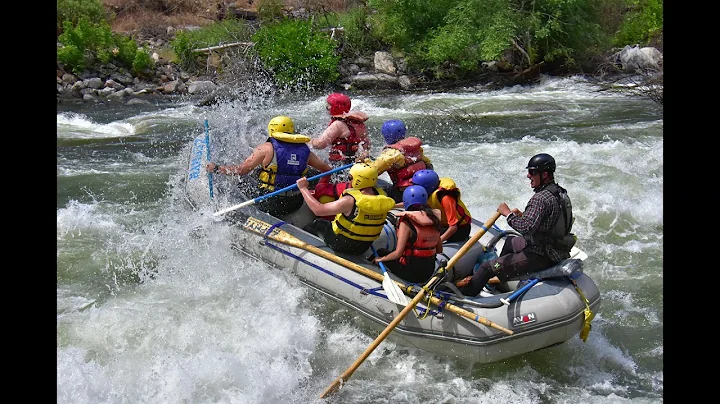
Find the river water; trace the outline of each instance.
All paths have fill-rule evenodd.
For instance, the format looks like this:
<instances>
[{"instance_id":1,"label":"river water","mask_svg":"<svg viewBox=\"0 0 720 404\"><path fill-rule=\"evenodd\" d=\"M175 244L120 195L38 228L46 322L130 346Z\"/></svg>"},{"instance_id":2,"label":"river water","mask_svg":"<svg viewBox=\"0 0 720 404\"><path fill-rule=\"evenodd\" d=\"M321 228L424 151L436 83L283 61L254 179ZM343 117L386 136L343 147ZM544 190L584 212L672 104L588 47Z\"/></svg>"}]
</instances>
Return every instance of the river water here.
<instances>
[{"instance_id":1,"label":"river water","mask_svg":"<svg viewBox=\"0 0 720 404\"><path fill-rule=\"evenodd\" d=\"M546 78L538 85L487 92L457 92L353 96L353 108L368 112L373 156L383 144L379 128L386 119L403 119L410 134L420 137L439 174L455 179L473 216L484 222L502 201L523 210L532 193L524 167L531 156L545 151L557 159L556 180L572 196L578 247L589 255L583 270L598 283L604 301L585 344L577 336L560 345L493 364L478 364L402 347L386 339L362 364L333 400L319 400L320 393L358 358L379 333L350 310L305 287L289 273L236 253L230 246L232 233L226 224L212 220L210 207L192 212L182 199L190 145L209 120L212 160L238 164L266 135L267 121L278 114L293 117L298 133L317 135L328 125L323 93L286 96L271 93L201 108L188 101L139 105L103 104L59 105L57 111L57 403L299 403L331 401L341 403L662 403L663 397L663 108L650 101L600 92L578 78ZM502 216L496 224L506 227Z\"/></svg>"}]
</instances>

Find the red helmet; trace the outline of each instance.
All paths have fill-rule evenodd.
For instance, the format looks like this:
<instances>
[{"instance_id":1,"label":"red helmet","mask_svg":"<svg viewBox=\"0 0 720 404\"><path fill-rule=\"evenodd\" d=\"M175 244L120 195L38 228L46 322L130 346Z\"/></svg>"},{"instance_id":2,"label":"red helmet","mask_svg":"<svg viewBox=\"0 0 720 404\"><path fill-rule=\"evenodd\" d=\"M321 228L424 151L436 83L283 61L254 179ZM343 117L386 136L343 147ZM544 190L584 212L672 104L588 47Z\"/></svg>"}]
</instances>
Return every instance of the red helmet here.
<instances>
[{"instance_id":1,"label":"red helmet","mask_svg":"<svg viewBox=\"0 0 720 404\"><path fill-rule=\"evenodd\" d=\"M351 102L350 98L346 95L339 93L333 93L327 96L327 102L330 107L329 111L330 115L340 115L349 112L351 106Z\"/></svg>"}]
</instances>

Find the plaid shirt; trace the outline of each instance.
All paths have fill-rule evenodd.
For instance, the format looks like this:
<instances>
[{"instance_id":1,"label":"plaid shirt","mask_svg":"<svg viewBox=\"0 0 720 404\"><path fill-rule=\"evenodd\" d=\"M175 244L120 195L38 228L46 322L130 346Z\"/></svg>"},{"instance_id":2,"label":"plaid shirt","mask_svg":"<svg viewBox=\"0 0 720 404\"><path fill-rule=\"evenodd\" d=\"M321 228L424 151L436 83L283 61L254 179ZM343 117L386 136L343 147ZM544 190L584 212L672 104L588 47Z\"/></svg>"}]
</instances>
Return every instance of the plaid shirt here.
<instances>
[{"instance_id":1,"label":"plaid shirt","mask_svg":"<svg viewBox=\"0 0 720 404\"><path fill-rule=\"evenodd\" d=\"M557 198L549 191L544 189L547 186L542 186L539 190L535 190L535 194L530 198L523 214L519 217L514 214L507 215L507 221L510 226L524 236L528 240L530 235L540 232L550 232L562 213L562 208ZM524 251L546 256L554 262L558 262L570 257L568 253L558 251L551 246L546 244L540 245L534 245L528 242L528 245Z\"/></svg>"}]
</instances>

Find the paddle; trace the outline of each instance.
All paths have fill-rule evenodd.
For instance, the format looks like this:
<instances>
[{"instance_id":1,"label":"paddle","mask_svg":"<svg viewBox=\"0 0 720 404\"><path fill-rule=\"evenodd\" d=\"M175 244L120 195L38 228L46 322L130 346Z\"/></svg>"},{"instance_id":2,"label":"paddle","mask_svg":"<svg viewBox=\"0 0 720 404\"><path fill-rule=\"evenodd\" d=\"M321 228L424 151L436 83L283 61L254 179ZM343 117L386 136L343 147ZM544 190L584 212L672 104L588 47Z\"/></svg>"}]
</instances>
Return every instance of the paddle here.
<instances>
[{"instance_id":1,"label":"paddle","mask_svg":"<svg viewBox=\"0 0 720 404\"><path fill-rule=\"evenodd\" d=\"M538 283L540 279L537 278L533 279L525 285L520 289L519 289L513 293L505 299L502 298L500 299L503 304L508 305L510 304L510 302L519 296L524 293L537 283Z\"/></svg>"},{"instance_id":2,"label":"paddle","mask_svg":"<svg viewBox=\"0 0 720 404\"><path fill-rule=\"evenodd\" d=\"M456 254L450 259L445 267L441 267L436 273L417 294L412 300L393 320L353 364L324 391L320 396L321 399L338 390L351 376L358 367L407 315L418 303L423 297L427 290L435 284L442 277L443 273L452 268L455 264L485 233L487 228L491 227L501 214L497 211L484 225L481 229L476 232L471 239L466 242Z\"/></svg>"},{"instance_id":3,"label":"paddle","mask_svg":"<svg viewBox=\"0 0 720 404\"><path fill-rule=\"evenodd\" d=\"M204 121L205 136L205 140L207 153L207 160L210 161L210 147L209 130L209 126L208 121L206 118ZM213 187L212 174L213 173L209 172L207 173L208 177L209 189L210 198L212 199L214 198L213 191Z\"/></svg>"},{"instance_id":4,"label":"paddle","mask_svg":"<svg viewBox=\"0 0 720 404\"><path fill-rule=\"evenodd\" d=\"M391 302L405 306L409 303L409 300L398 286L390 277L386 267L383 262L378 262L383 272L383 277L382 286L388 297ZM372 244L371 246L372 251L375 257L378 257L377 251Z\"/></svg>"},{"instance_id":5,"label":"paddle","mask_svg":"<svg viewBox=\"0 0 720 404\"><path fill-rule=\"evenodd\" d=\"M253 217L248 217L242 227L246 230L259 234L278 242L301 249L326 259L382 283L383 276L375 271L343 258L302 241L285 231L275 228L268 235L271 225ZM432 296L429 301L435 305L453 313L484 325L501 331L509 335L513 335L512 331L474 313L461 308L448 302ZM401 282L394 281L399 286L406 287ZM412 293L412 287L407 287L408 293Z\"/></svg>"},{"instance_id":6,"label":"paddle","mask_svg":"<svg viewBox=\"0 0 720 404\"><path fill-rule=\"evenodd\" d=\"M246 206L251 205L279 194L297 188L297 184L293 184L291 185L275 191L230 207L213 213L214 216L219 216L229 212ZM355 164L347 164L309 178L308 177L308 181L312 181L352 167Z\"/></svg>"}]
</instances>

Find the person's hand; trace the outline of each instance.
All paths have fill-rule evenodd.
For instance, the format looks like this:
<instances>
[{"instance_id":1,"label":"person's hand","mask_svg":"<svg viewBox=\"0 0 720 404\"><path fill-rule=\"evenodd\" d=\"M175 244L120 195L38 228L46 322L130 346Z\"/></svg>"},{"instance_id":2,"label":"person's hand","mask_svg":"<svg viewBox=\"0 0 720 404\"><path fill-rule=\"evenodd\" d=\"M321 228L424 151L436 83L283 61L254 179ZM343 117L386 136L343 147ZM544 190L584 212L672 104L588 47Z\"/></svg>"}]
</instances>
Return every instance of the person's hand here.
<instances>
[{"instance_id":1,"label":"person's hand","mask_svg":"<svg viewBox=\"0 0 720 404\"><path fill-rule=\"evenodd\" d=\"M504 216L508 216L511 212L511 211L505 201L498 206L497 211L503 215Z\"/></svg>"},{"instance_id":2,"label":"person's hand","mask_svg":"<svg viewBox=\"0 0 720 404\"><path fill-rule=\"evenodd\" d=\"M472 276L468 276L456 282L455 285L458 287L464 287L469 283L472 278Z\"/></svg>"},{"instance_id":3,"label":"person's hand","mask_svg":"<svg viewBox=\"0 0 720 404\"><path fill-rule=\"evenodd\" d=\"M306 177L302 177L295 181L297 185L300 190L305 189L307 189L309 183Z\"/></svg>"},{"instance_id":4,"label":"person's hand","mask_svg":"<svg viewBox=\"0 0 720 404\"><path fill-rule=\"evenodd\" d=\"M375 258L374 258L373 262L379 265L379 264L381 261L382 257L377 257Z\"/></svg>"},{"instance_id":5,"label":"person's hand","mask_svg":"<svg viewBox=\"0 0 720 404\"><path fill-rule=\"evenodd\" d=\"M214 172L214 171L217 166L215 163L214 163L211 162L206 164L206 171L209 172Z\"/></svg>"},{"instance_id":6,"label":"person's hand","mask_svg":"<svg viewBox=\"0 0 720 404\"><path fill-rule=\"evenodd\" d=\"M517 208L514 208L511 210L516 216L520 217L522 216L522 212Z\"/></svg>"}]
</instances>

